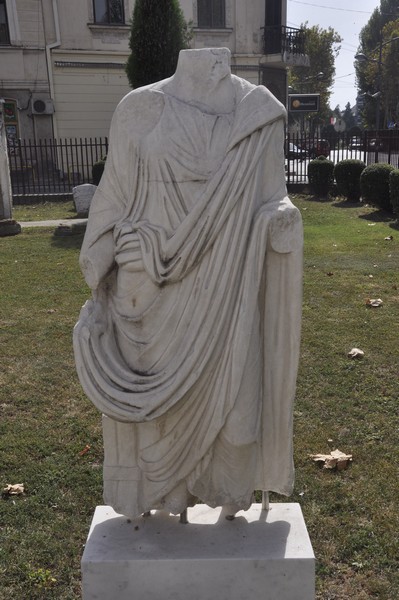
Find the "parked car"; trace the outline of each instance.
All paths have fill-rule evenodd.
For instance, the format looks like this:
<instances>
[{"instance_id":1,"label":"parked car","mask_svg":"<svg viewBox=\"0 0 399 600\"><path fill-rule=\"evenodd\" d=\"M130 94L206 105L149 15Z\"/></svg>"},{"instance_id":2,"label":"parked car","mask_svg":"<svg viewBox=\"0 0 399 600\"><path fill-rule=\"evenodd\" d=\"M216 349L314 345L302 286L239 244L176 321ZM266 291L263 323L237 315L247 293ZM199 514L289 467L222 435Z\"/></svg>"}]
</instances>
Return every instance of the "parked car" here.
<instances>
[{"instance_id":1,"label":"parked car","mask_svg":"<svg viewBox=\"0 0 399 600\"><path fill-rule=\"evenodd\" d=\"M313 144L309 149L309 156L312 158L316 158L320 156L323 156L328 157L330 153L330 145L327 139L319 139L319 140L315 140Z\"/></svg>"},{"instance_id":2,"label":"parked car","mask_svg":"<svg viewBox=\"0 0 399 600\"><path fill-rule=\"evenodd\" d=\"M351 138L349 144L349 149L352 150L363 150L364 148L364 142L362 138L360 137L355 136Z\"/></svg>"},{"instance_id":3,"label":"parked car","mask_svg":"<svg viewBox=\"0 0 399 600\"><path fill-rule=\"evenodd\" d=\"M300 148L294 144L293 143L289 143L286 147L286 158L291 159L298 159L302 160L306 158L307 156L307 151L304 149Z\"/></svg>"},{"instance_id":4,"label":"parked car","mask_svg":"<svg viewBox=\"0 0 399 600\"><path fill-rule=\"evenodd\" d=\"M369 141L369 149L372 150L383 150L384 146L383 140L379 139L374 139L374 138L370 140Z\"/></svg>"},{"instance_id":5,"label":"parked car","mask_svg":"<svg viewBox=\"0 0 399 600\"><path fill-rule=\"evenodd\" d=\"M353 136L349 143L349 150L365 150L369 151L384 150L384 139L371 138L371 139L367 138L363 140L361 137Z\"/></svg>"}]
</instances>

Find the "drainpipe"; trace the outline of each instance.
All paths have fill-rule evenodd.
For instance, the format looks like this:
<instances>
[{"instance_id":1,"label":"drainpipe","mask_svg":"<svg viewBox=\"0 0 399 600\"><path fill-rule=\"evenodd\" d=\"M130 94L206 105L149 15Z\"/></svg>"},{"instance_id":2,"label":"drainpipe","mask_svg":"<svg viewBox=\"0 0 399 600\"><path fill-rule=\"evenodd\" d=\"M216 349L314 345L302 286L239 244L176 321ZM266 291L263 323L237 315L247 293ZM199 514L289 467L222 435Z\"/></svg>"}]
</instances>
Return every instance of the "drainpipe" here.
<instances>
[{"instance_id":1,"label":"drainpipe","mask_svg":"<svg viewBox=\"0 0 399 600\"><path fill-rule=\"evenodd\" d=\"M55 99L54 82L53 70L51 52L55 48L60 47L61 43L60 33L59 18L57 0L52 0L52 5L54 21L55 33L55 42L46 45L46 58L48 75L50 90L50 95L53 100ZM57 119L53 114L52 119L54 139L58 139Z\"/></svg>"}]
</instances>

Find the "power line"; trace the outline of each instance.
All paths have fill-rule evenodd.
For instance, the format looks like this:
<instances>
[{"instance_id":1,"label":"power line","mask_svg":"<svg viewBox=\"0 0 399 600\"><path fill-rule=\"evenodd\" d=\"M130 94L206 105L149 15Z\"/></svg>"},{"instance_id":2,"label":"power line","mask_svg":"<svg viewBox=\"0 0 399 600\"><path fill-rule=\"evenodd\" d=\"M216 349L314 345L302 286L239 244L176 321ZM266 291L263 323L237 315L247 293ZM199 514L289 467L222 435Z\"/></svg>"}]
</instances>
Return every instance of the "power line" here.
<instances>
[{"instance_id":1,"label":"power line","mask_svg":"<svg viewBox=\"0 0 399 600\"><path fill-rule=\"evenodd\" d=\"M325 6L318 4L311 3L298 0L288 0L291 2L315 7L320 8L339 11L356 13L367 14L373 14L369 11L365 11L350 9L340 8L329 6Z\"/></svg>"},{"instance_id":2,"label":"power line","mask_svg":"<svg viewBox=\"0 0 399 600\"><path fill-rule=\"evenodd\" d=\"M344 42L343 40L342 45L350 46L355 49L359 48L358 47L358 45L355 45L345 41Z\"/></svg>"},{"instance_id":3,"label":"power line","mask_svg":"<svg viewBox=\"0 0 399 600\"><path fill-rule=\"evenodd\" d=\"M351 72L353 73L350 73L346 75L338 76L340 77L335 77L334 80L341 79L347 77L349 77L355 74L355 72Z\"/></svg>"}]
</instances>

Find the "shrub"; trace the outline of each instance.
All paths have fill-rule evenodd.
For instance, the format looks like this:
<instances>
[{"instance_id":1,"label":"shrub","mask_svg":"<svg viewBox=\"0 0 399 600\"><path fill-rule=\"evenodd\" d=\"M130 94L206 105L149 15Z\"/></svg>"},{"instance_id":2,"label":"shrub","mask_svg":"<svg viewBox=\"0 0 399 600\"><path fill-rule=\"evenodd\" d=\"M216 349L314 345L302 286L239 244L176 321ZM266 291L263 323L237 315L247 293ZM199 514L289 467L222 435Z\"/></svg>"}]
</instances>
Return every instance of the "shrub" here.
<instances>
[{"instance_id":1,"label":"shrub","mask_svg":"<svg viewBox=\"0 0 399 600\"><path fill-rule=\"evenodd\" d=\"M399 169L395 169L390 172L389 181L390 199L393 210L397 217L399 218Z\"/></svg>"},{"instance_id":2,"label":"shrub","mask_svg":"<svg viewBox=\"0 0 399 600\"><path fill-rule=\"evenodd\" d=\"M363 161L355 159L346 159L348 160L343 160L336 164L334 170L334 176L336 181L338 194L347 198L348 200L359 201L361 195L360 190L360 178L362 171L366 168L366 164Z\"/></svg>"},{"instance_id":3,"label":"shrub","mask_svg":"<svg viewBox=\"0 0 399 600\"><path fill-rule=\"evenodd\" d=\"M105 156L94 164L92 168L92 178L93 184L98 186L105 168L106 156Z\"/></svg>"},{"instance_id":4,"label":"shrub","mask_svg":"<svg viewBox=\"0 0 399 600\"><path fill-rule=\"evenodd\" d=\"M361 196L363 200L380 208L387 210L392 210L390 200L389 183L390 173L395 169L392 165L381 163L377 163L366 167L361 174L360 181Z\"/></svg>"},{"instance_id":5,"label":"shrub","mask_svg":"<svg viewBox=\"0 0 399 600\"><path fill-rule=\"evenodd\" d=\"M147 85L171 76L175 71L180 50L188 48L191 35L189 26L186 22L178 0L136 0L134 5L129 44L131 52L126 65L126 71L130 85L134 88Z\"/></svg>"},{"instance_id":6,"label":"shrub","mask_svg":"<svg viewBox=\"0 0 399 600\"><path fill-rule=\"evenodd\" d=\"M322 197L326 197L332 187L333 183L334 163L323 156L321 156L309 162L308 167L308 178L311 191L314 194Z\"/></svg>"}]
</instances>

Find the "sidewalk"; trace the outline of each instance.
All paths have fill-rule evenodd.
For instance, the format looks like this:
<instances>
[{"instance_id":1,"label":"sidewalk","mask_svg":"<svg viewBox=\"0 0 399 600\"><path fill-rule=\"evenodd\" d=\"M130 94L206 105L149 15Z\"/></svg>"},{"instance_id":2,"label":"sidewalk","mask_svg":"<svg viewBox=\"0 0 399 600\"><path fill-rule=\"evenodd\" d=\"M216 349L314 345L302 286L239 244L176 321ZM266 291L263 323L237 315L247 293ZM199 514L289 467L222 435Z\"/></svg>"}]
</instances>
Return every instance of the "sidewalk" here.
<instances>
[{"instance_id":1,"label":"sidewalk","mask_svg":"<svg viewBox=\"0 0 399 600\"><path fill-rule=\"evenodd\" d=\"M57 220L37 221L32 221L24 222L18 221L18 222L22 228L37 227L53 227L55 228L61 226L69 227L75 224L87 223L87 218L76 219L61 219Z\"/></svg>"}]
</instances>

